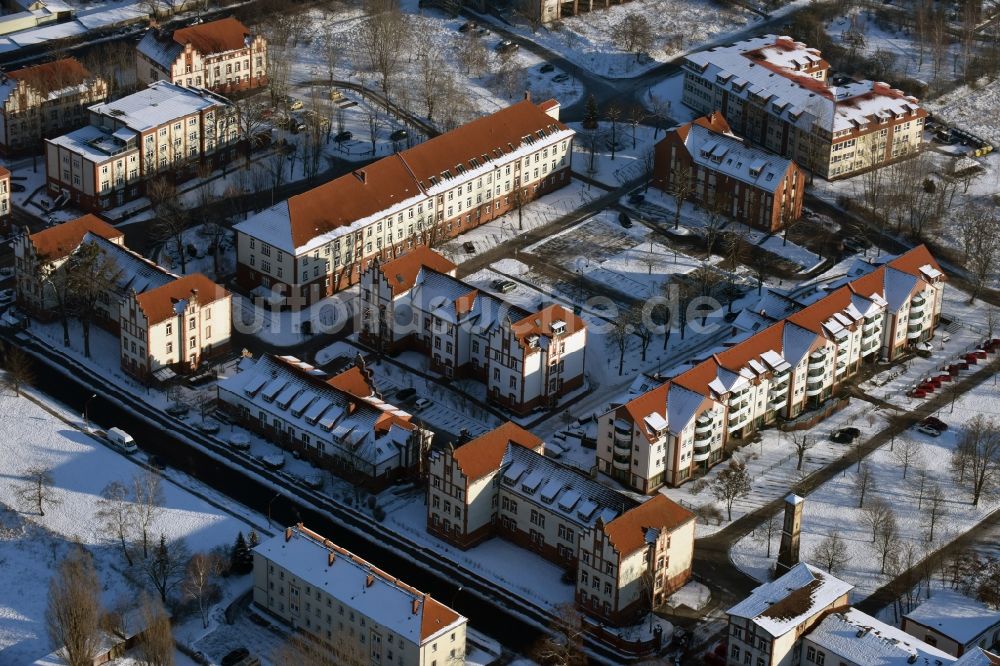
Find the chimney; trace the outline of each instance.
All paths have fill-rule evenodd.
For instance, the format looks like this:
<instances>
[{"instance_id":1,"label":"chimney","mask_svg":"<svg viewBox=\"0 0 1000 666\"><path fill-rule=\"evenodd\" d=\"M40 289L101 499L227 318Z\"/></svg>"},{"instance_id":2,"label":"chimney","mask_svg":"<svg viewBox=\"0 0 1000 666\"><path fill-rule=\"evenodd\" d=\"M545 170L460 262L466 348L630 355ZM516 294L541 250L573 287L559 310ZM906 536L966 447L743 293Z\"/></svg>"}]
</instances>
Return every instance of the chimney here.
<instances>
[{"instance_id":1,"label":"chimney","mask_svg":"<svg viewBox=\"0 0 1000 666\"><path fill-rule=\"evenodd\" d=\"M329 550L328 555L328 566L332 566L334 564L335 560L335 552Z\"/></svg>"},{"instance_id":2,"label":"chimney","mask_svg":"<svg viewBox=\"0 0 1000 666\"><path fill-rule=\"evenodd\" d=\"M412 601L412 614L415 615L419 612L420 602L419 598L414 598Z\"/></svg>"},{"instance_id":3,"label":"chimney","mask_svg":"<svg viewBox=\"0 0 1000 666\"><path fill-rule=\"evenodd\" d=\"M530 102L531 100L531 95L530 90L525 90L524 94L524 98L525 100Z\"/></svg>"},{"instance_id":4,"label":"chimney","mask_svg":"<svg viewBox=\"0 0 1000 666\"><path fill-rule=\"evenodd\" d=\"M368 574L366 580L366 585L365 583L366 588L371 586L373 584L374 580L374 575L370 574Z\"/></svg>"},{"instance_id":5,"label":"chimney","mask_svg":"<svg viewBox=\"0 0 1000 666\"><path fill-rule=\"evenodd\" d=\"M362 184L366 184L366 172L362 169L353 171L353 173L359 180Z\"/></svg>"},{"instance_id":6,"label":"chimney","mask_svg":"<svg viewBox=\"0 0 1000 666\"><path fill-rule=\"evenodd\" d=\"M287 527L285 533L285 541L287 542L291 540L293 534L293 530L292 527Z\"/></svg>"}]
</instances>

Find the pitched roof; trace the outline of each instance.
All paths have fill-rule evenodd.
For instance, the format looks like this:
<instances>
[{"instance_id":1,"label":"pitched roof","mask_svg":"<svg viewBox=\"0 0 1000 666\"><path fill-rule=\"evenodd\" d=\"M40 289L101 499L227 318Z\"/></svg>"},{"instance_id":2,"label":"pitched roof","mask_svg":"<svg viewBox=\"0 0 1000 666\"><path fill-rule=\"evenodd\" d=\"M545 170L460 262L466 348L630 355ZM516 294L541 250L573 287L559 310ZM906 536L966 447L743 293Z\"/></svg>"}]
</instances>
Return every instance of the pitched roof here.
<instances>
[{"instance_id":1,"label":"pitched roof","mask_svg":"<svg viewBox=\"0 0 1000 666\"><path fill-rule=\"evenodd\" d=\"M645 546L649 530L666 531L673 531L688 522L694 520L694 514L668 498L663 493L658 495L627 511L607 524L604 529L612 545L620 554L625 555Z\"/></svg>"},{"instance_id":2,"label":"pitched roof","mask_svg":"<svg viewBox=\"0 0 1000 666\"><path fill-rule=\"evenodd\" d=\"M537 449L543 446L543 441L535 435L509 421L455 449L453 457L469 481L481 478L490 472L499 469L508 445L512 443L530 449Z\"/></svg>"},{"instance_id":3,"label":"pitched roof","mask_svg":"<svg viewBox=\"0 0 1000 666\"><path fill-rule=\"evenodd\" d=\"M360 367L354 365L327 380L328 384L334 387L357 397L363 398L371 396L373 392L373 387L365 373Z\"/></svg>"},{"instance_id":4,"label":"pitched roof","mask_svg":"<svg viewBox=\"0 0 1000 666\"><path fill-rule=\"evenodd\" d=\"M7 168L0 166L0 179L5 179L10 177L11 173Z\"/></svg>"},{"instance_id":5,"label":"pitched roof","mask_svg":"<svg viewBox=\"0 0 1000 666\"><path fill-rule=\"evenodd\" d=\"M379 268L390 284L393 297L412 288L422 267L426 266L440 273L449 274L457 268L455 264L443 256L424 245L419 245L412 250L396 258L380 264Z\"/></svg>"},{"instance_id":6,"label":"pitched roof","mask_svg":"<svg viewBox=\"0 0 1000 666\"><path fill-rule=\"evenodd\" d=\"M258 544L254 550L262 556L390 630L416 644L421 645L449 628L456 628L466 622L466 618L422 592L379 569L365 560L300 524Z\"/></svg>"},{"instance_id":7,"label":"pitched roof","mask_svg":"<svg viewBox=\"0 0 1000 666\"><path fill-rule=\"evenodd\" d=\"M941 589L933 591L933 595L903 617L908 620L933 630L963 645L967 644L989 629L1000 626L1000 611L993 610L980 601L950 589Z\"/></svg>"},{"instance_id":8,"label":"pitched roof","mask_svg":"<svg viewBox=\"0 0 1000 666\"><path fill-rule=\"evenodd\" d=\"M856 609L849 608L828 614L806 636L807 640L828 651L827 661L836 662L831 656L849 660L854 666L937 666L950 663L955 658L947 653L920 640L896 627L888 625Z\"/></svg>"},{"instance_id":9,"label":"pitched roof","mask_svg":"<svg viewBox=\"0 0 1000 666\"><path fill-rule=\"evenodd\" d=\"M53 92L81 84L93 78L92 74L75 58L71 57L20 69L7 74L10 78L24 82L37 90L42 96L46 96Z\"/></svg>"},{"instance_id":10,"label":"pitched roof","mask_svg":"<svg viewBox=\"0 0 1000 666\"><path fill-rule=\"evenodd\" d=\"M124 234L108 223L92 214L88 214L83 216L30 235L29 240L34 247L37 256L50 261L60 259L68 256L77 249L87 233L92 233L103 238L110 240L121 238Z\"/></svg>"},{"instance_id":11,"label":"pitched roof","mask_svg":"<svg viewBox=\"0 0 1000 666\"><path fill-rule=\"evenodd\" d=\"M569 335L586 329L586 327L582 319L571 311L558 304L552 304L511 324L511 329L520 344L524 346L527 339L532 336L546 337L550 338L556 335L551 326L556 322L561 321L566 324L564 334Z\"/></svg>"},{"instance_id":12,"label":"pitched roof","mask_svg":"<svg viewBox=\"0 0 1000 666\"><path fill-rule=\"evenodd\" d=\"M971 650L963 654L952 666L1000 666L1000 656L983 650L980 648L976 647Z\"/></svg>"},{"instance_id":13,"label":"pitched roof","mask_svg":"<svg viewBox=\"0 0 1000 666\"><path fill-rule=\"evenodd\" d=\"M202 307L228 296L229 292L199 272L173 280L166 284L136 295L136 301L145 315L150 326L176 316L183 308L183 304L194 298Z\"/></svg>"},{"instance_id":14,"label":"pitched roof","mask_svg":"<svg viewBox=\"0 0 1000 666\"><path fill-rule=\"evenodd\" d=\"M218 53L245 48L247 37L251 36L252 32L238 20L231 17L216 20L175 30L173 34L174 41L182 45L190 44L201 53L205 54Z\"/></svg>"}]
</instances>

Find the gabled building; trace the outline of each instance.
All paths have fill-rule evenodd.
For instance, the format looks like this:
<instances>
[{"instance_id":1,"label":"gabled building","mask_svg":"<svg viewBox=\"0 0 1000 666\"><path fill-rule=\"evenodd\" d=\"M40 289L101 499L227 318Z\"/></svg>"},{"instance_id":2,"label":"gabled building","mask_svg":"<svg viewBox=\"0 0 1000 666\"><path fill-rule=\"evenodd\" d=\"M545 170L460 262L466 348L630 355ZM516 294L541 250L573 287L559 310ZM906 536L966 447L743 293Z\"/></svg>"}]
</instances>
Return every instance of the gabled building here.
<instances>
[{"instance_id":1,"label":"gabled building","mask_svg":"<svg viewBox=\"0 0 1000 666\"><path fill-rule=\"evenodd\" d=\"M670 194L679 179L688 179L694 186L691 198L737 221L770 233L780 230L785 224L800 217L805 186L804 172L793 161L751 146L733 133L725 119L718 111L670 130L654 149L653 185Z\"/></svg>"},{"instance_id":2,"label":"gabled building","mask_svg":"<svg viewBox=\"0 0 1000 666\"><path fill-rule=\"evenodd\" d=\"M785 36L767 35L687 55L684 61L683 104L703 114L720 111L734 132L826 179L845 178L873 168L877 168L916 152L922 146L925 112L914 98L881 82L851 81L842 85L831 85L828 79L829 65L818 50Z\"/></svg>"},{"instance_id":3,"label":"gabled building","mask_svg":"<svg viewBox=\"0 0 1000 666\"><path fill-rule=\"evenodd\" d=\"M137 74L140 82L146 84L162 80L181 86L207 89L224 94L265 86L267 82L267 43L263 35L257 35L235 18L230 17L181 28L171 33L156 27L149 29L137 46Z\"/></svg>"},{"instance_id":4,"label":"gabled building","mask_svg":"<svg viewBox=\"0 0 1000 666\"><path fill-rule=\"evenodd\" d=\"M465 662L467 619L453 610L300 524L260 543L254 550L253 583L253 602L259 609L304 633L320 647L329 663L348 664L364 663L405 666L446 666Z\"/></svg>"},{"instance_id":5,"label":"gabled building","mask_svg":"<svg viewBox=\"0 0 1000 666\"><path fill-rule=\"evenodd\" d=\"M783 575L754 589L751 595L728 610L728 645L727 666L791 666L808 663L800 655L802 635L820 623L830 610L846 606L852 585L806 563L799 563ZM809 664L824 664L813 659ZM836 662L831 660L827 666L834 666Z\"/></svg>"},{"instance_id":6,"label":"gabled building","mask_svg":"<svg viewBox=\"0 0 1000 666\"><path fill-rule=\"evenodd\" d=\"M284 297L286 307L301 307L357 283L373 260L388 261L423 244L430 246L516 209L519 201L528 201L570 183L573 131L558 120L560 106L553 100L538 104L525 100L333 180L265 210L237 225L237 282L248 291Z\"/></svg>"},{"instance_id":7,"label":"gabled building","mask_svg":"<svg viewBox=\"0 0 1000 666\"><path fill-rule=\"evenodd\" d=\"M70 202L84 210L99 211L115 207L144 194L146 181L159 174L172 178L180 171L204 163L215 165L228 161L230 149L237 143L238 131L234 107L228 100L207 90L181 87L164 81L156 81L146 89L108 103L94 105L89 108L89 124L62 136L46 140L47 194L57 201Z\"/></svg>"},{"instance_id":8,"label":"gabled building","mask_svg":"<svg viewBox=\"0 0 1000 666\"><path fill-rule=\"evenodd\" d=\"M423 457L430 445L432 433L416 424L410 414L382 400L371 383L352 369L333 377L294 357L264 355L257 359L245 358L240 362L237 373L218 382L218 397L221 407L246 427L262 434L275 443L351 480L375 488L383 488L397 479L413 477L420 473Z\"/></svg>"},{"instance_id":9,"label":"gabled building","mask_svg":"<svg viewBox=\"0 0 1000 666\"><path fill-rule=\"evenodd\" d=\"M948 654L959 657L977 648L994 651L1000 648L1000 611L991 608L982 602L952 589L940 589L933 592L931 596L903 617L902 628L906 633L939 648Z\"/></svg>"},{"instance_id":10,"label":"gabled building","mask_svg":"<svg viewBox=\"0 0 1000 666\"><path fill-rule=\"evenodd\" d=\"M177 373L186 373L197 368L205 361L228 350L231 331L231 294L200 273L179 277L125 247L122 233L96 216L88 215L30 235L20 234L15 244L15 271L18 303L37 317L50 320L58 315L58 303L70 297L55 276L82 246L95 244L116 269L113 287L97 299L94 321L120 338L121 369L144 381L168 379Z\"/></svg>"},{"instance_id":11,"label":"gabled building","mask_svg":"<svg viewBox=\"0 0 1000 666\"><path fill-rule=\"evenodd\" d=\"M873 617L854 608L843 608L829 612L803 636L799 648L802 657L792 663L808 666L827 664L835 666L946 666L954 663L954 657L941 650Z\"/></svg>"},{"instance_id":12,"label":"gabled building","mask_svg":"<svg viewBox=\"0 0 1000 666\"><path fill-rule=\"evenodd\" d=\"M76 58L64 58L0 75L0 148L5 152L36 151L44 140L87 123L87 106L106 100L108 93L107 82L91 73Z\"/></svg>"},{"instance_id":13,"label":"gabled building","mask_svg":"<svg viewBox=\"0 0 1000 666\"><path fill-rule=\"evenodd\" d=\"M953 666L1000 666L1000 655L977 648L973 648L971 651L967 652L954 663Z\"/></svg>"},{"instance_id":14,"label":"gabled building","mask_svg":"<svg viewBox=\"0 0 1000 666\"><path fill-rule=\"evenodd\" d=\"M576 602L580 609L604 622L620 625L629 623L684 585L690 577L694 536L694 515L662 495L641 503L545 456L543 441L516 425L509 422L457 448L432 450L428 463L427 530L436 536L465 550L493 536L502 536L576 573Z\"/></svg>"},{"instance_id":15,"label":"gabled building","mask_svg":"<svg viewBox=\"0 0 1000 666\"><path fill-rule=\"evenodd\" d=\"M584 385L586 326L580 317L559 305L550 305L532 314L455 278L455 265L426 247L419 247L387 262L374 261L363 273L359 293L360 341L381 351L418 350L430 357L432 369L448 377L472 376L487 384L489 400L523 415L539 407L554 406L562 396Z\"/></svg>"},{"instance_id":16,"label":"gabled building","mask_svg":"<svg viewBox=\"0 0 1000 666\"><path fill-rule=\"evenodd\" d=\"M596 456L598 470L641 492L649 493L664 485L679 486L699 470L705 470L722 460L728 442L745 438L779 419L793 419L824 404L867 362L896 360L900 355L932 337L941 313L945 276L926 248L922 245L880 265L865 264L866 273L850 275L841 285L831 284L825 295L776 321L763 317L754 325L750 316L743 319L754 330L734 341L728 349L699 362L647 392L611 409L599 418Z\"/></svg>"}]
</instances>

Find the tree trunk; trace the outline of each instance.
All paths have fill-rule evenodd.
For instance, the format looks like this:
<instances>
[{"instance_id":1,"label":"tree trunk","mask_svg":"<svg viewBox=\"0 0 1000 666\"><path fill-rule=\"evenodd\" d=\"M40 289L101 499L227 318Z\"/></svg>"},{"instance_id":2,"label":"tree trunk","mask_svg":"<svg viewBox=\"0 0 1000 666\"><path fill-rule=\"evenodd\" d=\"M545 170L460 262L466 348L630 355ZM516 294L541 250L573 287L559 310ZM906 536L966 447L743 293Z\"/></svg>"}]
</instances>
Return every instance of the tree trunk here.
<instances>
[{"instance_id":1,"label":"tree trunk","mask_svg":"<svg viewBox=\"0 0 1000 666\"><path fill-rule=\"evenodd\" d=\"M80 320L83 336L85 358L91 358L90 347L90 321L88 317L84 317Z\"/></svg>"},{"instance_id":2,"label":"tree trunk","mask_svg":"<svg viewBox=\"0 0 1000 666\"><path fill-rule=\"evenodd\" d=\"M120 532L119 534L121 546L122 546L123 552L129 567L133 567L133 562L131 557L128 551L127 544L124 537L124 533Z\"/></svg>"},{"instance_id":3,"label":"tree trunk","mask_svg":"<svg viewBox=\"0 0 1000 666\"><path fill-rule=\"evenodd\" d=\"M69 321L67 316L63 312L61 315L61 322L63 330L63 341L64 347L70 347Z\"/></svg>"}]
</instances>

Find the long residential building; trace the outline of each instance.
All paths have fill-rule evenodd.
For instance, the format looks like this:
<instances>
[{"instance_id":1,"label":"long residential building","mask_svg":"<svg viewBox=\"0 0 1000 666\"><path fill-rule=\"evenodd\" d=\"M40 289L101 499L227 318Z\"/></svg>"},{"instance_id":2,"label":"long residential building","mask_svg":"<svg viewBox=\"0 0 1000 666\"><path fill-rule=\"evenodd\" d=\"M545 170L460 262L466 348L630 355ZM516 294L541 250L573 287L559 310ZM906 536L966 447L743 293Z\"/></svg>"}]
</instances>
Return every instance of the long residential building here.
<instances>
[{"instance_id":1,"label":"long residential building","mask_svg":"<svg viewBox=\"0 0 1000 666\"><path fill-rule=\"evenodd\" d=\"M496 534L535 552L575 573L577 607L601 621L617 625L627 624L662 602L690 579L694 537L694 515L661 494L641 503L543 455L544 443L529 432L509 422L457 448L432 450L428 465L427 530L436 536L465 550Z\"/></svg>"},{"instance_id":2,"label":"long residential building","mask_svg":"<svg viewBox=\"0 0 1000 666\"><path fill-rule=\"evenodd\" d=\"M886 164L918 151L923 139L924 119L927 115L914 98L881 82L855 81L832 87L828 81L829 65L818 50L785 36L765 35L726 46L718 47L686 56L684 63L683 103L702 114L720 111L736 133L773 152L791 159L816 175L828 179L844 178Z\"/></svg>"},{"instance_id":3,"label":"long residential building","mask_svg":"<svg viewBox=\"0 0 1000 666\"><path fill-rule=\"evenodd\" d=\"M487 384L487 398L521 415L540 407L554 406L562 396L583 386L587 329L580 317L559 305L550 305L534 313L523 310L453 277L457 266L425 246L421 246L386 262L375 261L363 272L359 294L360 341L384 351L418 350L430 357L432 369L448 377L471 376Z\"/></svg>"},{"instance_id":4,"label":"long residential building","mask_svg":"<svg viewBox=\"0 0 1000 666\"><path fill-rule=\"evenodd\" d=\"M668 193L675 192L679 181L686 180L692 185L691 198L737 221L773 233L801 216L805 184L804 172L793 161L751 146L732 132L724 117L717 111L671 130L654 148L653 184Z\"/></svg>"},{"instance_id":5,"label":"long residential building","mask_svg":"<svg viewBox=\"0 0 1000 666\"><path fill-rule=\"evenodd\" d=\"M905 632L939 648L948 654L958 657L979 648L996 651L1000 648L1000 610L992 608L980 600L951 589L940 589L903 616L902 628Z\"/></svg>"},{"instance_id":6,"label":"long residential building","mask_svg":"<svg viewBox=\"0 0 1000 666\"><path fill-rule=\"evenodd\" d=\"M58 315L60 305L73 297L58 274L85 244L95 244L115 268L113 284L97 301L94 321L120 337L120 368L144 381L168 379L176 374L194 371L205 361L228 350L231 331L231 294L200 273L183 276L174 275L125 247L123 233L92 214L30 235L20 234L15 245L16 286L19 303L38 317L50 319Z\"/></svg>"},{"instance_id":7,"label":"long residential building","mask_svg":"<svg viewBox=\"0 0 1000 666\"><path fill-rule=\"evenodd\" d=\"M570 183L573 131L558 120L559 105L553 100L538 104L526 100L371 164L265 210L237 225L237 281L242 287L269 296L280 294L289 308L309 304L360 281L362 273L376 257L384 262L420 245L432 245L511 211L522 203Z\"/></svg>"},{"instance_id":8,"label":"long residential building","mask_svg":"<svg viewBox=\"0 0 1000 666\"><path fill-rule=\"evenodd\" d=\"M357 366L333 377L293 357L264 355L255 360L248 357L241 360L236 374L218 382L218 397L221 406L243 425L262 434L279 445L341 475L355 483L381 488L396 480L415 476L420 472L423 458L430 445L432 433L415 423L410 414L382 400L367 376Z\"/></svg>"},{"instance_id":9,"label":"long residential building","mask_svg":"<svg viewBox=\"0 0 1000 666\"><path fill-rule=\"evenodd\" d=\"M841 286L831 285L824 297L776 321L761 313L748 313L743 321L750 321L751 334L727 348L599 417L596 457L598 470L636 490L649 493L664 485L677 486L722 460L728 442L746 438L779 418L792 420L807 411L819 408L868 362L895 360L903 353L932 337L941 313L945 276L925 246L920 246L878 266L861 262Z\"/></svg>"},{"instance_id":10,"label":"long residential building","mask_svg":"<svg viewBox=\"0 0 1000 666\"><path fill-rule=\"evenodd\" d=\"M118 206L145 193L145 181L159 174L173 177L178 170L202 163L225 163L229 158L229 150L237 143L238 131L234 107L227 99L206 90L182 87L165 81L156 81L146 89L112 102L89 107L89 124L65 135L46 140L46 169L48 195L57 200L69 201L83 210L98 211Z\"/></svg>"},{"instance_id":11,"label":"long residential building","mask_svg":"<svg viewBox=\"0 0 1000 666\"><path fill-rule=\"evenodd\" d=\"M267 84L267 43L263 35L257 35L235 18L230 17L186 27L170 32L155 28L149 29L137 46L137 75L140 82L145 84L163 80L182 86L208 89L220 93L228 93L260 87Z\"/></svg>"},{"instance_id":12,"label":"long residential building","mask_svg":"<svg viewBox=\"0 0 1000 666\"><path fill-rule=\"evenodd\" d=\"M304 526L300 523L261 543L254 549L253 600L257 607L307 635L321 648L328 662L350 666L449 666L465 663L467 619L430 596L408 585Z\"/></svg>"},{"instance_id":13,"label":"long residential building","mask_svg":"<svg viewBox=\"0 0 1000 666\"><path fill-rule=\"evenodd\" d=\"M106 81L92 74L75 58L65 58L9 72L0 74L0 149L6 152L36 151L42 144L42 140L83 125L86 121L86 108L107 98L108 86Z\"/></svg>"}]
</instances>

